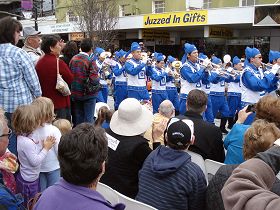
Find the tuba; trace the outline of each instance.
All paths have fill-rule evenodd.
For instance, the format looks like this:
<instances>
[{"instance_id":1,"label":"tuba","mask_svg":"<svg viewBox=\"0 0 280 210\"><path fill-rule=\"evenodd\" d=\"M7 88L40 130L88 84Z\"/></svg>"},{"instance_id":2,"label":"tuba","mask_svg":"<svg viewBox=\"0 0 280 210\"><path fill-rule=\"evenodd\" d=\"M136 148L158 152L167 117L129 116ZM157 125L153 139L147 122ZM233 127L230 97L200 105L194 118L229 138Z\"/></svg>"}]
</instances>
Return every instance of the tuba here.
<instances>
[{"instance_id":1,"label":"tuba","mask_svg":"<svg viewBox=\"0 0 280 210\"><path fill-rule=\"evenodd\" d=\"M110 62L108 61L112 59L110 58L112 54L109 52L105 51L101 53L100 56L100 57L104 59L102 66L102 70L106 77L107 76L109 75L111 71L110 66Z\"/></svg>"},{"instance_id":2,"label":"tuba","mask_svg":"<svg viewBox=\"0 0 280 210\"><path fill-rule=\"evenodd\" d=\"M180 61L173 61L171 65L177 72L178 73L180 73L180 70L182 66L182 62Z\"/></svg>"},{"instance_id":3,"label":"tuba","mask_svg":"<svg viewBox=\"0 0 280 210\"><path fill-rule=\"evenodd\" d=\"M180 70L182 66L182 62L180 61L173 61L171 64L172 68L176 69L175 70L173 73L173 78L174 76L175 80L179 80L180 76Z\"/></svg>"}]
</instances>

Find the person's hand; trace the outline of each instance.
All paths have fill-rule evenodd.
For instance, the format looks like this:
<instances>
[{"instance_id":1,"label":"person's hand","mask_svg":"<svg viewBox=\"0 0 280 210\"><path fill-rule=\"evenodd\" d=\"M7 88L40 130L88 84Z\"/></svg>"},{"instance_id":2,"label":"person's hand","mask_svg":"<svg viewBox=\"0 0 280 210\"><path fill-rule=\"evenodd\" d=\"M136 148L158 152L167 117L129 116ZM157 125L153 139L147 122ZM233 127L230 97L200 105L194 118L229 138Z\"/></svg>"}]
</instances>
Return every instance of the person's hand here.
<instances>
[{"instance_id":1,"label":"person's hand","mask_svg":"<svg viewBox=\"0 0 280 210\"><path fill-rule=\"evenodd\" d=\"M48 136L43 142L43 148L47 150L50 150L53 146L55 144L55 140L56 140L54 136Z\"/></svg>"},{"instance_id":2,"label":"person's hand","mask_svg":"<svg viewBox=\"0 0 280 210\"><path fill-rule=\"evenodd\" d=\"M203 60L202 65L206 67L208 67L212 64L211 63L210 59L207 58Z\"/></svg>"},{"instance_id":3,"label":"person's hand","mask_svg":"<svg viewBox=\"0 0 280 210\"><path fill-rule=\"evenodd\" d=\"M152 129L152 134L153 142L160 142L159 140L160 136L162 136L166 128L167 124L167 121L169 120L163 120L159 123L155 124L153 122Z\"/></svg>"},{"instance_id":4,"label":"person's hand","mask_svg":"<svg viewBox=\"0 0 280 210\"><path fill-rule=\"evenodd\" d=\"M240 124L244 123L247 118L251 113L252 115L252 112L246 112L246 110L248 107L249 106L245 106L242 110L239 111L238 116L238 121L237 119L236 123L240 123Z\"/></svg>"},{"instance_id":5,"label":"person's hand","mask_svg":"<svg viewBox=\"0 0 280 210\"><path fill-rule=\"evenodd\" d=\"M274 64L271 69L270 72L274 74L274 75L278 73L279 71L279 65L275 64Z\"/></svg>"}]
</instances>

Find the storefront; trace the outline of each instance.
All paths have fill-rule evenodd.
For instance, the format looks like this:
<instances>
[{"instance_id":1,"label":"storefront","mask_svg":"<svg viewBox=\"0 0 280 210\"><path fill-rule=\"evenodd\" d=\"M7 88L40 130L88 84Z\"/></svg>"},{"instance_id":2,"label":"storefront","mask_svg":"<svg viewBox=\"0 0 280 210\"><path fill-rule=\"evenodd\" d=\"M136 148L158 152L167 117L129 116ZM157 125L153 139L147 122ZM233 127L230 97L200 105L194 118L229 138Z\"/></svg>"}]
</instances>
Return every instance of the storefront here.
<instances>
[{"instance_id":1,"label":"storefront","mask_svg":"<svg viewBox=\"0 0 280 210\"><path fill-rule=\"evenodd\" d=\"M125 17L120 20L120 31L126 39L120 41L120 47L128 48L132 41L143 41L149 50L161 52L167 55L170 54L180 58L183 53L182 46L187 42L193 43L198 47L199 51L210 55L214 54L221 57L225 54L236 55L242 58L246 46L255 47L259 48L264 55L264 60L266 63L269 49L276 50L280 50L280 30L276 27L260 25L256 26L253 25L254 7L243 7L239 8L227 8L207 10L199 10L180 12L156 14L149 14L141 16Z\"/></svg>"}]
</instances>

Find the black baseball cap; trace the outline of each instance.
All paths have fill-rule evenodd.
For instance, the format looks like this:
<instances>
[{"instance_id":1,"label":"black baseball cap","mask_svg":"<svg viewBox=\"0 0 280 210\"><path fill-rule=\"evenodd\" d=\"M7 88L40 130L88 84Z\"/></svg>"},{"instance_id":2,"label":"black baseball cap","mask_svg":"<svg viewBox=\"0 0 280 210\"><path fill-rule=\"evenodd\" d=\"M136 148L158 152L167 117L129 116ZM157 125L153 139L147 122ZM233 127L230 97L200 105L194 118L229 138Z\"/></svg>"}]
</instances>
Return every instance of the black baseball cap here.
<instances>
[{"instance_id":1,"label":"black baseball cap","mask_svg":"<svg viewBox=\"0 0 280 210\"><path fill-rule=\"evenodd\" d=\"M166 129L167 139L167 141L175 145L182 146L188 145L187 144L191 141L194 131L194 126L193 121L192 121L188 119L184 119L182 120L175 117L173 117L168 121Z\"/></svg>"}]
</instances>

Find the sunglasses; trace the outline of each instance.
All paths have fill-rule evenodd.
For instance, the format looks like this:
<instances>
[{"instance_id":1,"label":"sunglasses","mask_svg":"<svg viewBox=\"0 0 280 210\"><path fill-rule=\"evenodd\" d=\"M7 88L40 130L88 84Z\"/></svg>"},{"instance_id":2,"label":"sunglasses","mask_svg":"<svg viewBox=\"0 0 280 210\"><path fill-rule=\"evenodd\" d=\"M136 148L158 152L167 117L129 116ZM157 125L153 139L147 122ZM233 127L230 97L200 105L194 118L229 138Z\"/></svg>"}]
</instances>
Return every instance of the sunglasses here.
<instances>
[{"instance_id":1,"label":"sunglasses","mask_svg":"<svg viewBox=\"0 0 280 210\"><path fill-rule=\"evenodd\" d=\"M0 137L10 136L12 133L12 131L9 127L9 130L7 134L2 134Z\"/></svg>"}]
</instances>

